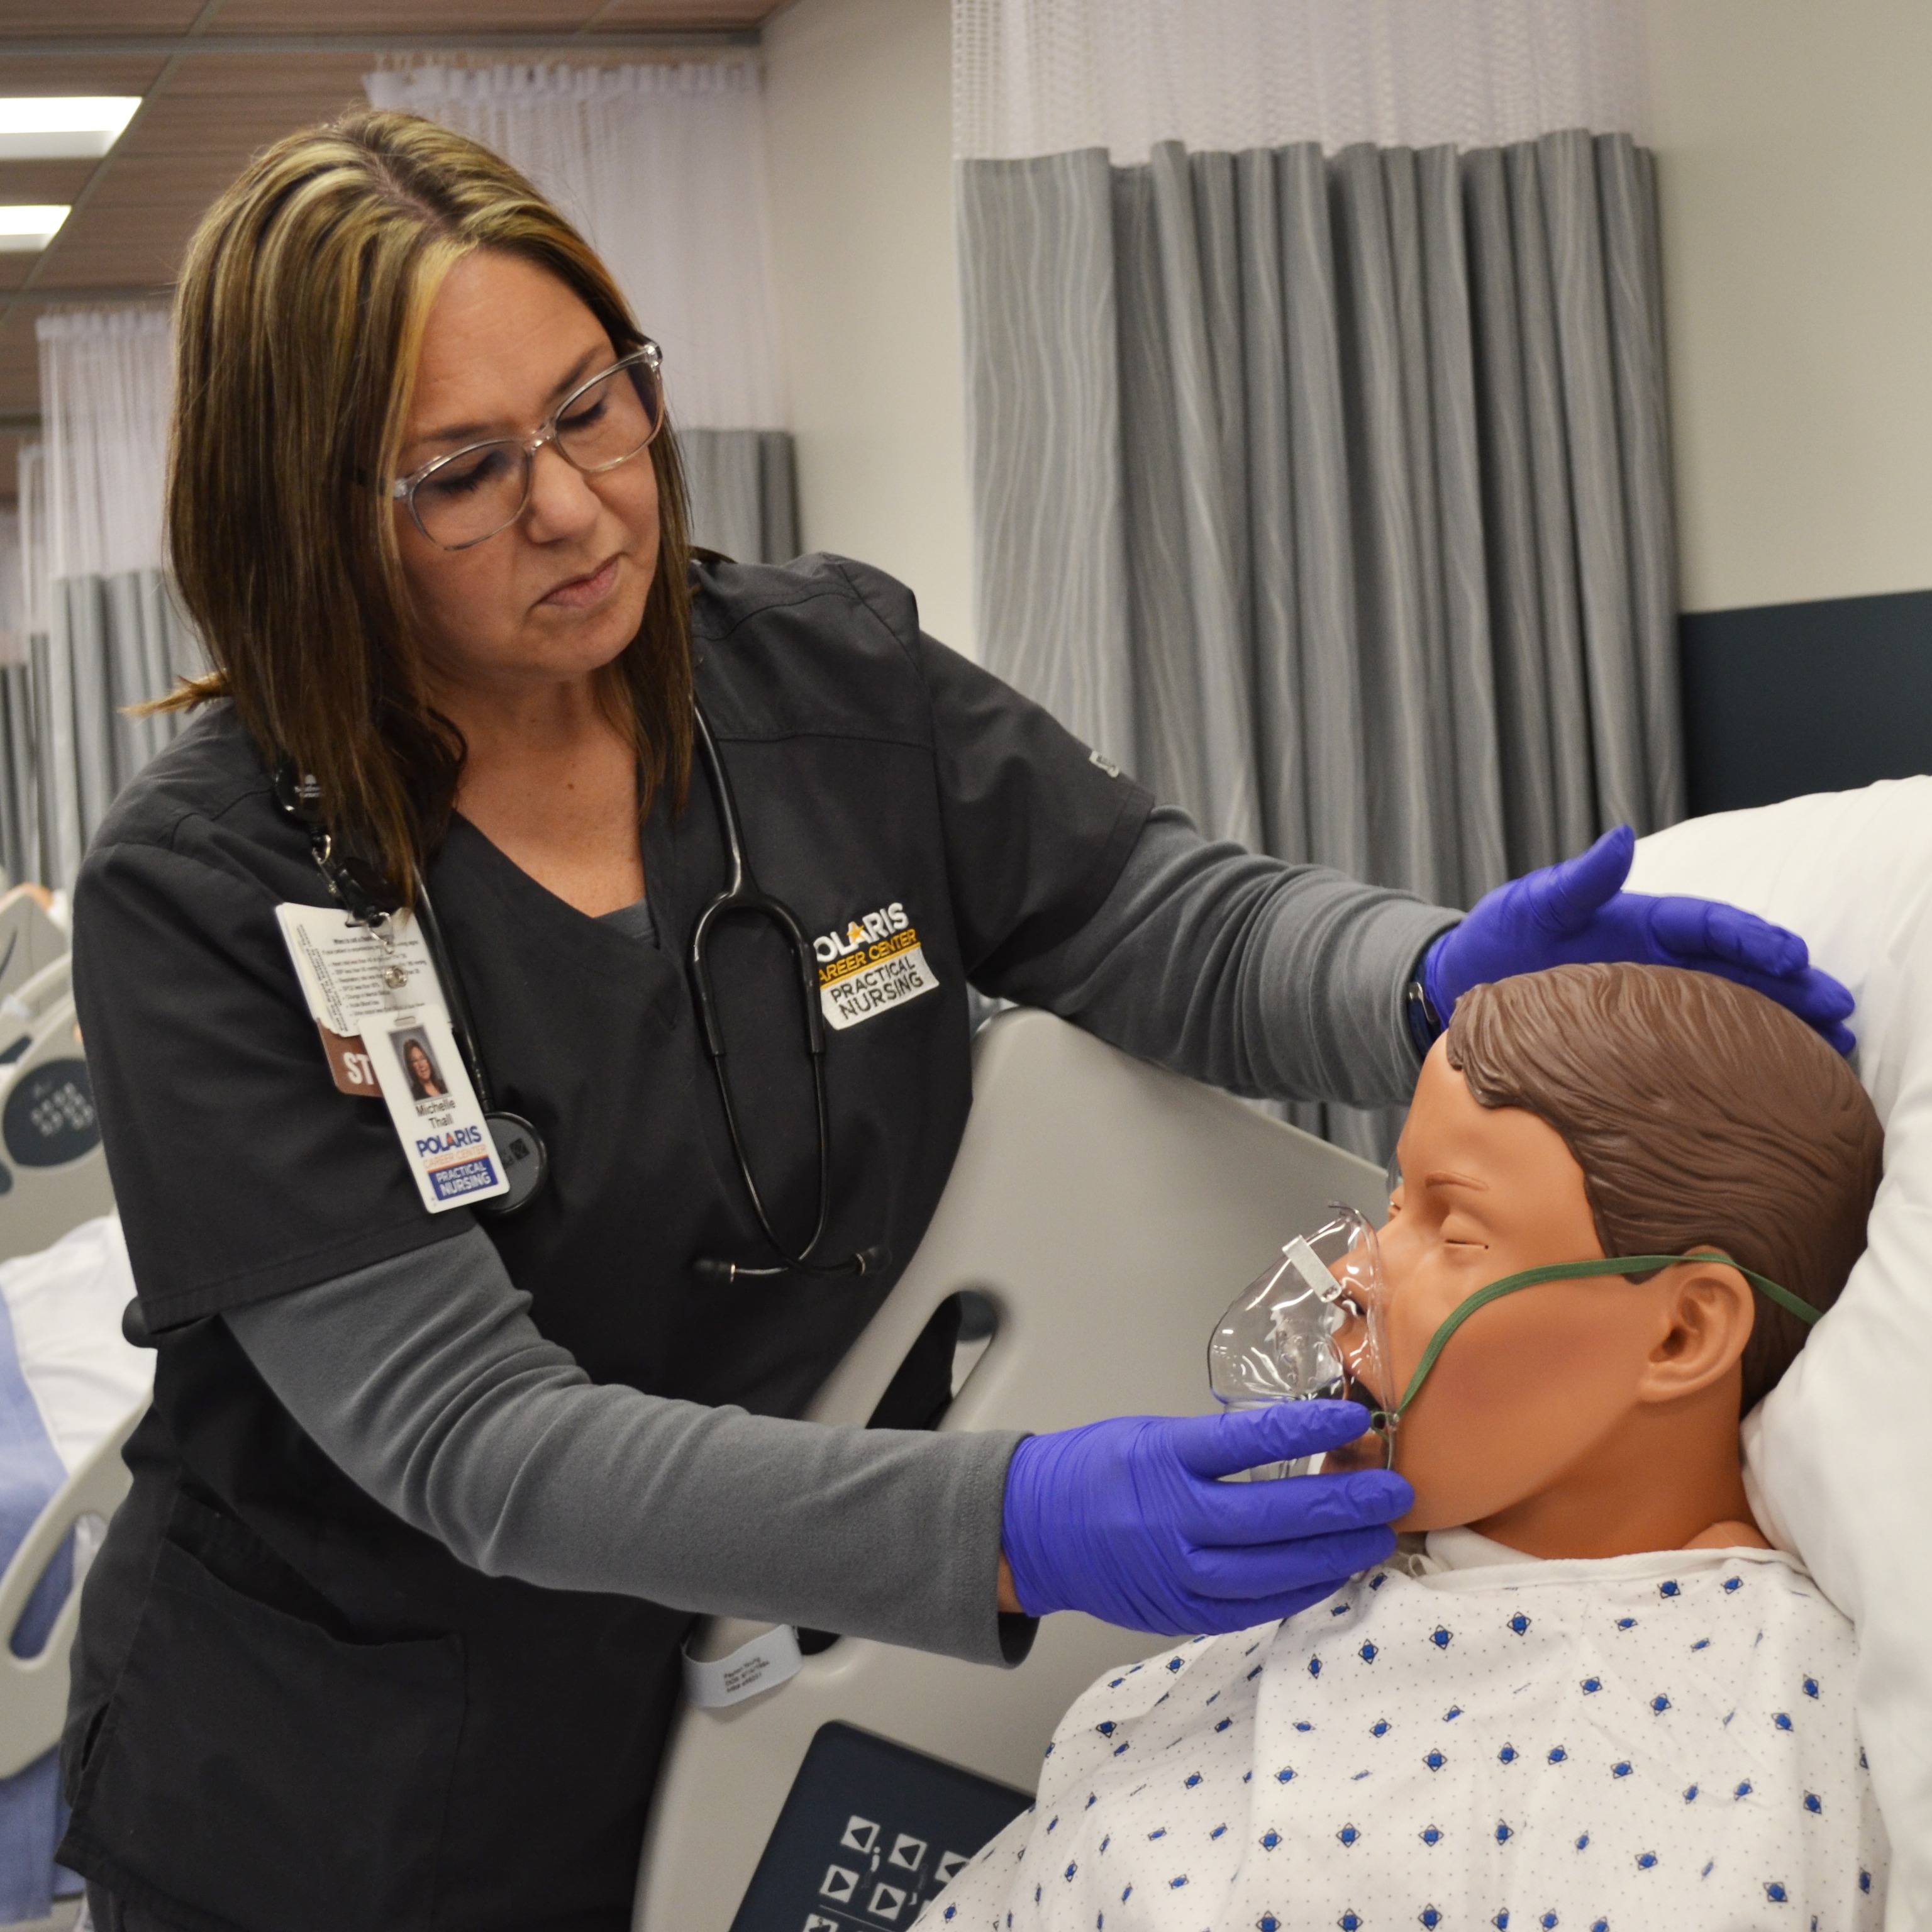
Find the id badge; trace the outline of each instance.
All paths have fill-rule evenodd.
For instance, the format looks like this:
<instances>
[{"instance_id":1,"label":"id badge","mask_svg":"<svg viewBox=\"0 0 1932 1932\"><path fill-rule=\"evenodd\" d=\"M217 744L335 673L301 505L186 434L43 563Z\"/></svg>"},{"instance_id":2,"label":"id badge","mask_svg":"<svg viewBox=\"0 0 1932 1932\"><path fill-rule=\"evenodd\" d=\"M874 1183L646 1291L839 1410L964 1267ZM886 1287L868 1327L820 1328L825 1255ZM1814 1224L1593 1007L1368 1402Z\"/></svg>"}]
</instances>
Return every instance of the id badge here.
<instances>
[{"instance_id":1,"label":"id badge","mask_svg":"<svg viewBox=\"0 0 1932 1932\"><path fill-rule=\"evenodd\" d=\"M408 911L396 912L379 931L360 925L338 908L284 903L277 912L303 994L320 1031L337 1087L351 1094L379 1093L386 1105L424 1207L432 1214L509 1192L478 1098L455 1042L443 994L421 931Z\"/></svg>"}]
</instances>

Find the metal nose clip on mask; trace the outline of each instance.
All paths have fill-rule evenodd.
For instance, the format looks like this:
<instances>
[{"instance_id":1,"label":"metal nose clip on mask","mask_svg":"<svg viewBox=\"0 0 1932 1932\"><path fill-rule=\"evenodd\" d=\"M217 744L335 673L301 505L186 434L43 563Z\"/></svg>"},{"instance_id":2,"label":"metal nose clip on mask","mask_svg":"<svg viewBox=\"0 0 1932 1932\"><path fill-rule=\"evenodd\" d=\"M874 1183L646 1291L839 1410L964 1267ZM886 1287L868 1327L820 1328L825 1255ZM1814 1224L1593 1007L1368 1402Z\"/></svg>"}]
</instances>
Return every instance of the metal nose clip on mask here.
<instances>
[{"instance_id":1,"label":"metal nose clip on mask","mask_svg":"<svg viewBox=\"0 0 1932 1932\"><path fill-rule=\"evenodd\" d=\"M1331 1203L1329 1219L1311 1234L1295 1236L1281 1250L1281 1258L1238 1297L1214 1330L1208 1349L1209 1388L1216 1400L1233 1409L1310 1398L1350 1396L1358 1384L1383 1389L1382 1271L1375 1228L1354 1208ZM1257 1476L1306 1473L1316 1459L1306 1458L1253 1472Z\"/></svg>"}]
</instances>

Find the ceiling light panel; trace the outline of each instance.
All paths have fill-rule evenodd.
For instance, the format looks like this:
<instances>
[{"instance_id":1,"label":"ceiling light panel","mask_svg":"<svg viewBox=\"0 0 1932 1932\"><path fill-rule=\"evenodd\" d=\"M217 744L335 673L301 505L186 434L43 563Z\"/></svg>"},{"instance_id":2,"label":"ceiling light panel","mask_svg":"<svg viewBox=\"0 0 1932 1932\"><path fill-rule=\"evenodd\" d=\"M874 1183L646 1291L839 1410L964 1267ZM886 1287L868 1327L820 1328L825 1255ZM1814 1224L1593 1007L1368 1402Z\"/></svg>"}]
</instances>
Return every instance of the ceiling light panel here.
<instances>
[{"instance_id":1,"label":"ceiling light panel","mask_svg":"<svg viewBox=\"0 0 1932 1932\"><path fill-rule=\"evenodd\" d=\"M0 160L95 158L106 154L140 104L140 96L0 97Z\"/></svg>"},{"instance_id":2,"label":"ceiling light panel","mask_svg":"<svg viewBox=\"0 0 1932 1932\"><path fill-rule=\"evenodd\" d=\"M0 253L37 252L45 248L62 225L71 209L63 205L0 205Z\"/></svg>"}]
</instances>

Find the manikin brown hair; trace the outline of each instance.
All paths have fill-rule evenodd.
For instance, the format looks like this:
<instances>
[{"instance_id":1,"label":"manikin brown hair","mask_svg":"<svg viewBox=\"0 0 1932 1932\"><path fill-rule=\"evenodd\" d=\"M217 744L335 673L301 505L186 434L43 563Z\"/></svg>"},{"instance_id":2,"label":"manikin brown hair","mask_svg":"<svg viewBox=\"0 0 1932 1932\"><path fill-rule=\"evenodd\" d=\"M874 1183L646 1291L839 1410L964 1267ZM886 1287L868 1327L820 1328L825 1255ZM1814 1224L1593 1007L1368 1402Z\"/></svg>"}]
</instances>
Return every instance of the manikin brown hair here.
<instances>
[{"instance_id":1,"label":"manikin brown hair","mask_svg":"<svg viewBox=\"0 0 1932 1932\"><path fill-rule=\"evenodd\" d=\"M1481 1106L1524 1108L1556 1129L1578 1163L1604 1256L1673 1253L1713 1246L1822 1310L1832 1305L1866 1243L1866 1222L1880 1175L1882 1134L1870 1100L1845 1060L1794 1015L1761 994L1711 974L1649 965L1601 964L1561 967L1475 988L1458 1000L1447 1034L1446 1056ZM1748 1410L1774 1386L1803 1344L1804 1325L1759 1296L1753 1332L1742 1360L1744 1408Z\"/></svg>"},{"instance_id":2,"label":"manikin brown hair","mask_svg":"<svg viewBox=\"0 0 1932 1932\"><path fill-rule=\"evenodd\" d=\"M609 272L572 226L508 162L458 133L412 115L365 111L287 137L260 154L210 208L190 243L175 302L176 380L167 506L168 542L176 582L216 668L164 700L171 709L226 697L268 760L284 754L320 782L324 815L404 892L447 828L465 752L460 734L428 703L386 484L394 477L425 323L442 279L457 262L479 248L514 254L554 275L588 306L621 356L644 339ZM662 784L681 800L692 746L688 565L683 482L675 437L667 423L650 447L660 505L658 562L638 637L601 676L601 702L637 749L640 809Z\"/></svg>"}]
</instances>

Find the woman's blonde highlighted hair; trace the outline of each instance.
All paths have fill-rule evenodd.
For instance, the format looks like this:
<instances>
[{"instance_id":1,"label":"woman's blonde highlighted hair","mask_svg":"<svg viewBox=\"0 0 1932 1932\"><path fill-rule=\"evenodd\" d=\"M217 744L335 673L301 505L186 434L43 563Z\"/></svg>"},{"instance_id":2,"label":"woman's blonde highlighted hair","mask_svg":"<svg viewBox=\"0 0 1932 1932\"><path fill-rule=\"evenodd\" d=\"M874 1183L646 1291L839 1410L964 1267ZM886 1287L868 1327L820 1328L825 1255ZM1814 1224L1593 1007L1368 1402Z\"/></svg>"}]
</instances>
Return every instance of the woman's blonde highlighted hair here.
<instances>
[{"instance_id":1,"label":"woman's blonde highlighted hair","mask_svg":"<svg viewBox=\"0 0 1932 1932\"><path fill-rule=\"evenodd\" d=\"M460 733L429 704L386 483L395 474L427 316L449 268L480 248L515 254L556 275L592 310L621 355L644 340L621 292L587 243L521 175L488 149L439 124L406 114L367 111L284 139L260 154L208 212L191 242L176 298L176 385L166 511L169 548L178 590L216 668L166 700L177 707L226 697L267 760L285 757L317 780L329 829L376 864L402 892L446 832L465 751ZM689 550L681 464L668 424L651 445L661 522L658 566L638 637L606 672L604 704L637 746L641 808L665 784L682 798L692 754Z\"/></svg>"}]
</instances>

